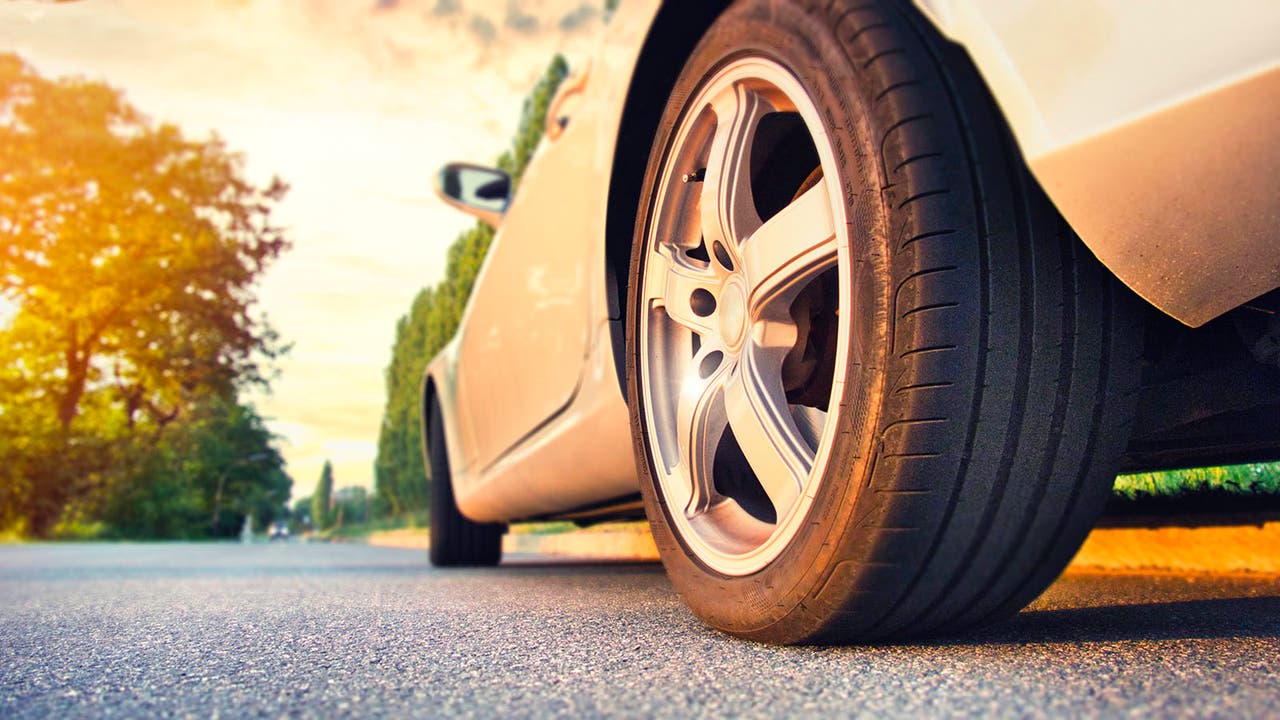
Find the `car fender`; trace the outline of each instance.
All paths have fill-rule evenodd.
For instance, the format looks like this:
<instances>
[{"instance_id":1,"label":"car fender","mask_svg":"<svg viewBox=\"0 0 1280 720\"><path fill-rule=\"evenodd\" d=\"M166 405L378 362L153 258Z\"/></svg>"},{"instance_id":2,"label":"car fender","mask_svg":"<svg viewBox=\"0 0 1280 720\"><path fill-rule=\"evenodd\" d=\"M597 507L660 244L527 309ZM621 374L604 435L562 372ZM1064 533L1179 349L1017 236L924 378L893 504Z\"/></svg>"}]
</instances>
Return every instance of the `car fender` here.
<instances>
[{"instance_id":1,"label":"car fender","mask_svg":"<svg viewBox=\"0 0 1280 720\"><path fill-rule=\"evenodd\" d=\"M455 479L465 478L469 470L457 415L458 411L455 398L458 338L456 334L427 365L421 379L419 396L421 400L422 449L425 466L429 467L427 442L429 437L430 410L433 403L439 408L445 439L445 450L450 462L450 470Z\"/></svg>"},{"instance_id":2,"label":"car fender","mask_svg":"<svg viewBox=\"0 0 1280 720\"><path fill-rule=\"evenodd\" d=\"M1280 109L1280 4L1235 0L1167 8L1122 0L1082 0L1078 2L1030 2L1026 0L915 0L939 31L965 48L996 99L1033 174L1083 241L1120 280L1162 311L1190 326L1200 325L1280 285L1280 220L1276 211L1280 188L1280 144L1273 126Z\"/></svg>"}]
</instances>

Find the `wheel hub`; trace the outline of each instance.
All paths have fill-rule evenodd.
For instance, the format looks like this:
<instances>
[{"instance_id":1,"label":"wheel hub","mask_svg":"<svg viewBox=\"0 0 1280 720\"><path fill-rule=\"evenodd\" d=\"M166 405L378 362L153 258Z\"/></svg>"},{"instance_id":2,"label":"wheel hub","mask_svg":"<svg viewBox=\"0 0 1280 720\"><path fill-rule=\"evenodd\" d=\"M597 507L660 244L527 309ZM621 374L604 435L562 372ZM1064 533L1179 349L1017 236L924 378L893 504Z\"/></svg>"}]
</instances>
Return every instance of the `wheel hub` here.
<instances>
[{"instance_id":1,"label":"wheel hub","mask_svg":"<svg viewBox=\"0 0 1280 720\"><path fill-rule=\"evenodd\" d=\"M724 286L718 302L718 327L726 348L735 352L741 349L742 338L746 335L747 320L747 312L746 293L742 282L735 277L730 279Z\"/></svg>"}]
</instances>

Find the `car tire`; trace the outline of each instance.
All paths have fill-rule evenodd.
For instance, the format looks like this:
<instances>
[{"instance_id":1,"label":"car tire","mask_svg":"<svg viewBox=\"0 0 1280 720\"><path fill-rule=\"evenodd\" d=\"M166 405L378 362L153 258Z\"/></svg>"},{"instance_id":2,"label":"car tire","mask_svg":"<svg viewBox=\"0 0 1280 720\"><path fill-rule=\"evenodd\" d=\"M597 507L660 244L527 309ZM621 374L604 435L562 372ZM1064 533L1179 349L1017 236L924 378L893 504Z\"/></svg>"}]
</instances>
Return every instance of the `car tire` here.
<instances>
[{"instance_id":1,"label":"car tire","mask_svg":"<svg viewBox=\"0 0 1280 720\"><path fill-rule=\"evenodd\" d=\"M869 1L824 3L754 0L735 3L716 20L686 61L655 136L640 201L628 288L627 389L641 490L656 543L672 583L698 617L714 628L753 640L781 643L861 642L959 631L1014 613L1055 580L1089 532L1109 493L1133 417L1142 335L1140 303L1089 254L1031 177L1002 118L963 50L942 38L909 2Z\"/></svg>"},{"instance_id":2,"label":"car tire","mask_svg":"<svg viewBox=\"0 0 1280 720\"><path fill-rule=\"evenodd\" d=\"M503 524L477 523L463 516L457 507L453 492L442 418L438 407L432 405L427 430L428 438L427 449L430 465L431 504L430 508L429 555L431 564L440 567L493 566L501 562L502 538L506 528Z\"/></svg>"}]
</instances>

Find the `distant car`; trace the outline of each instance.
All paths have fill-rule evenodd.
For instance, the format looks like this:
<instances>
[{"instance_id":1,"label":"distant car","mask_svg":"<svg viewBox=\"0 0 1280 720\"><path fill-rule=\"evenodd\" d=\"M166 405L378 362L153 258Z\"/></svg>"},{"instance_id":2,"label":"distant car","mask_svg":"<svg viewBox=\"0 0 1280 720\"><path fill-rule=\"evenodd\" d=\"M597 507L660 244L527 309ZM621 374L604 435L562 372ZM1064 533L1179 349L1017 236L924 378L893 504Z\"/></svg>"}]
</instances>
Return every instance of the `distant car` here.
<instances>
[{"instance_id":1,"label":"distant car","mask_svg":"<svg viewBox=\"0 0 1280 720\"><path fill-rule=\"evenodd\" d=\"M1069 561L1101 511L1117 471L1280 458L1280 4L1236 0L1166 9L1112 0L1084 3L746 1L723 4L626 0L594 59L578 66L552 102L545 140L514 194L503 172L459 163L442 169L436 188L448 202L499 227L456 336L426 370L423 388L425 449L433 480L431 558L438 565L497 564L506 523L535 519L599 520L647 516L673 586L703 621L732 634L776 643L862 641L963 629L1014 612L1041 592Z\"/></svg>"},{"instance_id":2,"label":"distant car","mask_svg":"<svg viewBox=\"0 0 1280 720\"><path fill-rule=\"evenodd\" d=\"M283 521L276 521L270 526L269 533L269 540L273 541L278 540L287 540L290 534L288 523Z\"/></svg>"}]
</instances>

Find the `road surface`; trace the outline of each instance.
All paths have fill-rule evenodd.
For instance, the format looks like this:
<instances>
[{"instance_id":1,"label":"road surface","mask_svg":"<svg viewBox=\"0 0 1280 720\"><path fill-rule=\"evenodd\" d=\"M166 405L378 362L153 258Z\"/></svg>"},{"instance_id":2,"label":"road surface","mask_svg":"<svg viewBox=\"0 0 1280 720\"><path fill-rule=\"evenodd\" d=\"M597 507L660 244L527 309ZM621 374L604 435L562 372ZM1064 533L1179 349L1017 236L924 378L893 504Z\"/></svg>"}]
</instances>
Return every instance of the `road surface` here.
<instances>
[{"instance_id":1,"label":"road surface","mask_svg":"<svg viewBox=\"0 0 1280 720\"><path fill-rule=\"evenodd\" d=\"M880 647L778 648L737 641L702 627L685 609L656 565L577 565L527 557L495 570L432 571L421 552L350 545L64 544L0 547L0 717L302 717L462 715L516 717L557 715L638 717L891 715L1181 715L1280 716L1280 577L1068 574L1019 617L978 633L931 643Z\"/></svg>"}]
</instances>

